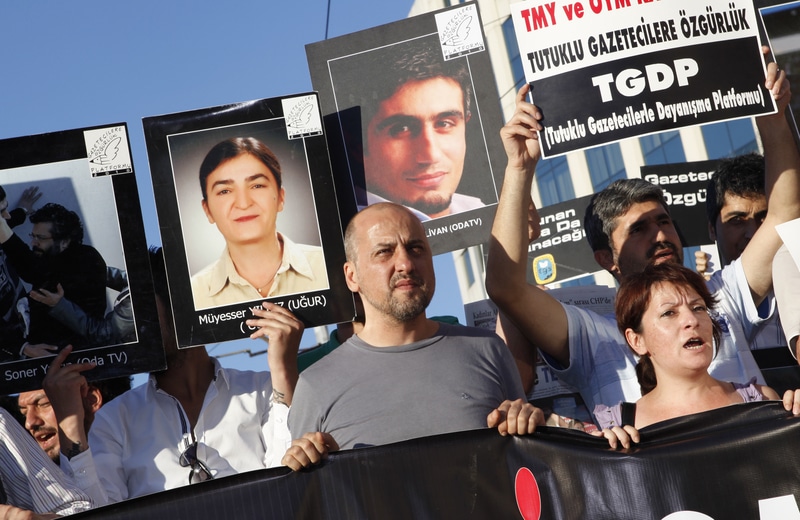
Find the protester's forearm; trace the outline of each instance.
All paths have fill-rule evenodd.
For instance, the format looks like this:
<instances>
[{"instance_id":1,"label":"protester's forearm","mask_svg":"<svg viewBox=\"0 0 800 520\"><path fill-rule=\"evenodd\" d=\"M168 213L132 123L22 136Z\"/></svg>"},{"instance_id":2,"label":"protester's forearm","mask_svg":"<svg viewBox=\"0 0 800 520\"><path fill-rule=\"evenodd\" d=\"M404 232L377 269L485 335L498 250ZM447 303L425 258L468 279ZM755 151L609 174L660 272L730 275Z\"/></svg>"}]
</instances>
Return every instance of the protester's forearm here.
<instances>
[{"instance_id":1,"label":"protester's forearm","mask_svg":"<svg viewBox=\"0 0 800 520\"><path fill-rule=\"evenodd\" d=\"M527 216L533 172L518 168L508 167L506 171L500 199L496 212L489 249L486 284L488 293L493 300L503 299L508 294L508 289L526 281L527 250L528 242Z\"/></svg>"},{"instance_id":2,"label":"protester's forearm","mask_svg":"<svg viewBox=\"0 0 800 520\"><path fill-rule=\"evenodd\" d=\"M758 126L764 149L766 173L766 190L769 215L783 222L800 217L800 154L791 129L784 115L758 118Z\"/></svg>"},{"instance_id":3,"label":"protester's forearm","mask_svg":"<svg viewBox=\"0 0 800 520\"><path fill-rule=\"evenodd\" d=\"M73 415L59 421L59 440L61 453L69 459L80 453L88 449L88 441L82 418L81 419Z\"/></svg>"},{"instance_id":4,"label":"protester's forearm","mask_svg":"<svg viewBox=\"0 0 800 520\"><path fill-rule=\"evenodd\" d=\"M294 361L281 359L277 360L269 359L273 393L272 398L274 402L284 404L290 407L294 392L299 376L296 359Z\"/></svg>"}]
</instances>

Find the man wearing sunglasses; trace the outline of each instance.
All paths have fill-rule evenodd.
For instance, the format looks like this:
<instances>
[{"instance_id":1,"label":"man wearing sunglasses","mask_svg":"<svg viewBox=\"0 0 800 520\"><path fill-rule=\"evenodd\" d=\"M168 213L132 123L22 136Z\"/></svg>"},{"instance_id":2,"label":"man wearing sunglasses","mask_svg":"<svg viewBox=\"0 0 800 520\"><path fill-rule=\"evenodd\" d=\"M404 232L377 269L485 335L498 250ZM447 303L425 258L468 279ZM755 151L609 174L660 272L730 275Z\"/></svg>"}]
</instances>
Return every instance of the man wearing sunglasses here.
<instances>
[{"instance_id":1,"label":"man wearing sunglasses","mask_svg":"<svg viewBox=\"0 0 800 520\"><path fill-rule=\"evenodd\" d=\"M302 323L284 308L267 303L246 323L259 329L251 336L269 338L268 360L271 372L256 372L225 369L201 347L177 349L163 259L160 250L152 250L151 261L159 317L167 360L167 370L151 374L148 382L118 397L98 412L88 436L83 428L80 396L86 387L86 379L81 373L94 367L90 364L61 365L71 349L67 348L53 361L44 381L44 387L58 418L63 467L98 504L111 503L210 479L278 465L290 441L287 418L297 376L296 357L303 329Z\"/></svg>"}]
</instances>

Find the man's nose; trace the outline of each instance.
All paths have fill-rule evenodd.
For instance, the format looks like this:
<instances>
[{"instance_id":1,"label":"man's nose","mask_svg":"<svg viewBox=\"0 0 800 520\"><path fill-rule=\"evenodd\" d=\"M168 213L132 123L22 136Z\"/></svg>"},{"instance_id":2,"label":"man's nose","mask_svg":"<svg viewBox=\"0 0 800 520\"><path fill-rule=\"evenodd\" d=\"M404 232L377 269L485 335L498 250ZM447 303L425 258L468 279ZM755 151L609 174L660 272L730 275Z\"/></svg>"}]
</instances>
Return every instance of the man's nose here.
<instances>
[{"instance_id":1,"label":"man's nose","mask_svg":"<svg viewBox=\"0 0 800 520\"><path fill-rule=\"evenodd\" d=\"M39 426L43 424L41 417L37 414L35 410L27 410L25 414L25 427L28 431L34 428L34 426Z\"/></svg>"},{"instance_id":2,"label":"man's nose","mask_svg":"<svg viewBox=\"0 0 800 520\"><path fill-rule=\"evenodd\" d=\"M412 260L408 252L403 248L398 248L395 258L395 267L396 271L401 272L410 272L414 270L414 265Z\"/></svg>"},{"instance_id":3,"label":"man's nose","mask_svg":"<svg viewBox=\"0 0 800 520\"><path fill-rule=\"evenodd\" d=\"M418 163L423 164L429 164L437 162L441 156L441 149L439 141L439 137L432 125L426 123L421 130L416 140L416 158Z\"/></svg>"},{"instance_id":4,"label":"man's nose","mask_svg":"<svg viewBox=\"0 0 800 520\"><path fill-rule=\"evenodd\" d=\"M745 238L749 241L754 235L760 226L761 222L756 219L748 219L746 224L745 233Z\"/></svg>"},{"instance_id":5,"label":"man's nose","mask_svg":"<svg viewBox=\"0 0 800 520\"><path fill-rule=\"evenodd\" d=\"M655 242L669 242L668 237L666 230L663 226L658 226L657 229L655 238Z\"/></svg>"}]
</instances>

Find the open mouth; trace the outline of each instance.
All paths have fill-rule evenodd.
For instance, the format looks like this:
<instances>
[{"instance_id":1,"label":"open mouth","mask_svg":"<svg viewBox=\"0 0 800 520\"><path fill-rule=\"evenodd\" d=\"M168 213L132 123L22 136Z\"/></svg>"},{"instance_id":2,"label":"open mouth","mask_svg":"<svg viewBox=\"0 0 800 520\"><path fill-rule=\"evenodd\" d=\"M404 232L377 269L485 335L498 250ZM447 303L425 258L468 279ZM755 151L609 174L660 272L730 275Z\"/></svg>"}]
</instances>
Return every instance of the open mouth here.
<instances>
[{"instance_id":1,"label":"open mouth","mask_svg":"<svg viewBox=\"0 0 800 520\"><path fill-rule=\"evenodd\" d=\"M55 437L56 432L50 431L41 431L34 434L34 437L38 443L43 445L47 443Z\"/></svg>"},{"instance_id":2,"label":"open mouth","mask_svg":"<svg viewBox=\"0 0 800 520\"><path fill-rule=\"evenodd\" d=\"M655 262L665 261L669 259L676 259L676 256L673 250L669 249L662 249L654 253L652 257Z\"/></svg>"},{"instance_id":3,"label":"open mouth","mask_svg":"<svg viewBox=\"0 0 800 520\"><path fill-rule=\"evenodd\" d=\"M698 350L704 347L704 341L699 338L692 338L684 344L684 348L691 350Z\"/></svg>"}]
</instances>

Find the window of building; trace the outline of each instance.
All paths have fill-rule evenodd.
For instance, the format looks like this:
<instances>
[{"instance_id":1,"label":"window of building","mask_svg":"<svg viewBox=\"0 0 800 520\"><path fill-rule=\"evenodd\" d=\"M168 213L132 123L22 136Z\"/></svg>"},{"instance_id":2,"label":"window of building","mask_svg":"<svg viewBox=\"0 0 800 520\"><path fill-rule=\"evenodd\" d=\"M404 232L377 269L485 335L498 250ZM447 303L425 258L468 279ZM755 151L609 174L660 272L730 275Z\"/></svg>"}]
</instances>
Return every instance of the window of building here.
<instances>
[{"instance_id":1,"label":"window of building","mask_svg":"<svg viewBox=\"0 0 800 520\"><path fill-rule=\"evenodd\" d=\"M715 159L735 156L751 152L758 152L756 137L751 119L741 119L706 125L701 127L709 159Z\"/></svg>"},{"instance_id":2,"label":"window of building","mask_svg":"<svg viewBox=\"0 0 800 520\"><path fill-rule=\"evenodd\" d=\"M562 288L569 287L588 286L597 285L595 276L592 274L557 283Z\"/></svg>"},{"instance_id":3,"label":"window of building","mask_svg":"<svg viewBox=\"0 0 800 520\"><path fill-rule=\"evenodd\" d=\"M602 190L614 181L627 178L619 144L615 143L601 147L588 150L585 153L591 180L595 192Z\"/></svg>"},{"instance_id":4,"label":"window of building","mask_svg":"<svg viewBox=\"0 0 800 520\"><path fill-rule=\"evenodd\" d=\"M686 162L686 159L679 131L670 131L641 137L639 140L646 165L657 165L661 164Z\"/></svg>"},{"instance_id":5,"label":"window of building","mask_svg":"<svg viewBox=\"0 0 800 520\"><path fill-rule=\"evenodd\" d=\"M462 255L463 260L463 264L465 269L467 281L467 287L471 287L476 281L474 270L470 253L470 249L464 249Z\"/></svg>"},{"instance_id":6,"label":"window of building","mask_svg":"<svg viewBox=\"0 0 800 520\"><path fill-rule=\"evenodd\" d=\"M524 71L521 59L520 52L515 35L513 21L510 16L502 23L502 29L511 66L514 83L514 91L518 90L525 82Z\"/></svg>"},{"instance_id":7,"label":"window of building","mask_svg":"<svg viewBox=\"0 0 800 520\"><path fill-rule=\"evenodd\" d=\"M538 186L543 207L549 206L556 203L574 199L575 197L574 190L567 162L566 157L562 156L556 158L541 160L537 166L535 178Z\"/></svg>"}]
</instances>

